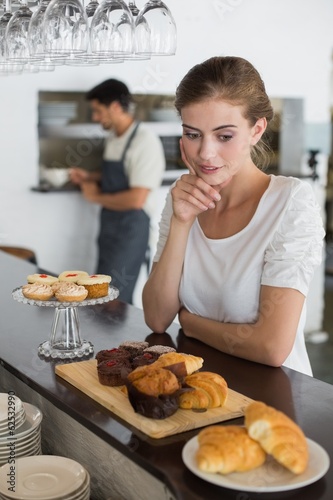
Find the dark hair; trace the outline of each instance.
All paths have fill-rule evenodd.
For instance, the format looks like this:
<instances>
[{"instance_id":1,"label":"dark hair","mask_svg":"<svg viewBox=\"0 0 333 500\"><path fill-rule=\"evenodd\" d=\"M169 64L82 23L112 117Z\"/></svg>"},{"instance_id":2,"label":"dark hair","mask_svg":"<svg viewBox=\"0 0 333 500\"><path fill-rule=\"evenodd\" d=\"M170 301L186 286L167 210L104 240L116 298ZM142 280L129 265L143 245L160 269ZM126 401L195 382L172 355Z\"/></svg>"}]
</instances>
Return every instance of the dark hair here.
<instances>
[{"instance_id":1,"label":"dark hair","mask_svg":"<svg viewBox=\"0 0 333 500\"><path fill-rule=\"evenodd\" d=\"M112 101L118 101L121 105L124 110L128 111L132 99L128 87L124 83L115 79L109 79L91 89L86 95L86 99L90 101L95 99L99 101L100 103L108 106Z\"/></svg>"},{"instance_id":2,"label":"dark hair","mask_svg":"<svg viewBox=\"0 0 333 500\"><path fill-rule=\"evenodd\" d=\"M175 106L180 115L182 109L188 105L209 99L220 99L229 102L230 104L244 106L244 116L249 122L252 127L259 118L265 117L268 125L273 117L273 109L269 98L266 92L264 83L258 72L251 63L244 59L239 57L225 56L227 57L213 57L193 67L184 77L177 88L176 93ZM266 167L270 161L270 148L262 139L252 148L251 155L253 160L259 167Z\"/></svg>"}]
</instances>

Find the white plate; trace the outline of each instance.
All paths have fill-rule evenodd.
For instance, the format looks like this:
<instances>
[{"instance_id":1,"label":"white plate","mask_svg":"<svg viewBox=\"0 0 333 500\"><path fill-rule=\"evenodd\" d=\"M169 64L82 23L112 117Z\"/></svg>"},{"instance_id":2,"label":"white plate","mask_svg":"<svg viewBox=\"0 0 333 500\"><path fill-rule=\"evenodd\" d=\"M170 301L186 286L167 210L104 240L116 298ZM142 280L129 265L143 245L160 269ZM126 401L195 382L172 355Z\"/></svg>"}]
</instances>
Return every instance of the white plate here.
<instances>
[{"instance_id":1,"label":"white plate","mask_svg":"<svg viewBox=\"0 0 333 500\"><path fill-rule=\"evenodd\" d=\"M198 442L197 435L187 442L182 451L182 457L185 464L191 472L202 479L216 485L235 490L250 492L275 492L286 491L300 488L313 483L325 475L329 468L330 460L326 451L317 443L307 438L309 453L309 462L306 471L298 476L294 474L276 462L272 457L268 457L265 463L260 467L249 472L235 473L231 473L227 475L208 473L202 472L197 466L195 460L195 454L198 449Z\"/></svg>"},{"instance_id":2,"label":"white plate","mask_svg":"<svg viewBox=\"0 0 333 500\"><path fill-rule=\"evenodd\" d=\"M16 440L21 440L19 439L33 432L40 424L42 420L43 416L41 412L38 408L33 405L24 402L23 405L25 409L26 418L23 424L19 427L18 432L15 432L15 436ZM0 438L0 444L4 445L3 444L8 442L8 437L2 435Z\"/></svg>"},{"instance_id":3,"label":"white plate","mask_svg":"<svg viewBox=\"0 0 333 500\"><path fill-rule=\"evenodd\" d=\"M15 475L16 491L12 492L8 490L7 477L10 465L7 464L0 468L0 492L5 498L19 500L49 500L58 499L65 495L70 496L72 492L78 490L85 482L87 473L85 469L77 462L68 458L59 456L41 455L37 456L26 457L17 459L15 463Z\"/></svg>"}]
</instances>

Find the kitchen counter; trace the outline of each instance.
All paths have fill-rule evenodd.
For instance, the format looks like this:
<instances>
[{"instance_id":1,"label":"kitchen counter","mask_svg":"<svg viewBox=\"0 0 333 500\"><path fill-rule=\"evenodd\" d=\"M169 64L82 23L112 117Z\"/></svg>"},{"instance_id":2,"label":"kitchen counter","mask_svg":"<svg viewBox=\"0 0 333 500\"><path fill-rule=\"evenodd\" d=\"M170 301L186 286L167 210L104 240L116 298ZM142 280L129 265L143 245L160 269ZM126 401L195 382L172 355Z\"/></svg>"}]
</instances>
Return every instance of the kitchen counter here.
<instances>
[{"instance_id":1,"label":"kitchen counter","mask_svg":"<svg viewBox=\"0 0 333 500\"><path fill-rule=\"evenodd\" d=\"M44 454L59 454L78 460L87 468L91 476L92 500L171 499L183 500L252 499L280 498L316 500L333 498L333 475L329 472L317 482L304 488L285 493L263 494L259 495L225 489L206 482L192 474L182 462L181 453L186 442L197 434L196 430L157 440L151 438L132 427L62 379L55 375L54 368L59 361L48 361L38 357L37 346L49 337L54 312L52 308L31 306L13 301L11 291L25 282L27 275L38 271L34 265L0 252L1 285L0 289L1 315L0 388L2 393L13 389L21 399L40 407L44 416L42 424L42 446ZM225 377L230 388L251 398L261 400L285 412L301 426L307 436L325 448L333 462L333 438L331 430L333 401L333 386L288 369L272 368L232 357L221 353L197 341L186 338L174 323L164 335L153 334L145 324L142 310L116 300L106 304L78 308L82 337L93 342L96 352L101 349L114 347L124 340L147 340L152 344L174 345L179 351L201 356L205 359L204 369L219 373ZM241 424L243 420L237 419L229 422Z\"/></svg>"}]
</instances>

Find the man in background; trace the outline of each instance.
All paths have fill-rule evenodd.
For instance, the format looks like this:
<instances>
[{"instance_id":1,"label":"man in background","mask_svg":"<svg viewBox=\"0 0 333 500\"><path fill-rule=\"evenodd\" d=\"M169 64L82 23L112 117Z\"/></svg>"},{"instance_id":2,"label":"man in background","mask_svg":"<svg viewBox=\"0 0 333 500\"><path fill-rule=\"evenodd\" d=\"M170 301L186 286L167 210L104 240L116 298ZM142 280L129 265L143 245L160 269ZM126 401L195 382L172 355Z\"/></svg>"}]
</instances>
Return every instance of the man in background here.
<instances>
[{"instance_id":1,"label":"man in background","mask_svg":"<svg viewBox=\"0 0 333 500\"><path fill-rule=\"evenodd\" d=\"M100 123L105 130L109 130L110 134L106 141L101 168L97 171L89 171L79 168L70 168L70 178L72 182L79 185L83 195L87 201L101 206L98 242L98 260L96 273L111 275L113 285L120 290L119 299L129 303L133 303L133 293L138 276L146 255L149 239L150 219L153 214L154 205L153 200L155 192L160 185L165 167L165 156L161 141L154 133L135 120L130 110L131 96L126 84L114 79L108 79L87 92L87 99L90 103L93 121Z\"/></svg>"}]
</instances>

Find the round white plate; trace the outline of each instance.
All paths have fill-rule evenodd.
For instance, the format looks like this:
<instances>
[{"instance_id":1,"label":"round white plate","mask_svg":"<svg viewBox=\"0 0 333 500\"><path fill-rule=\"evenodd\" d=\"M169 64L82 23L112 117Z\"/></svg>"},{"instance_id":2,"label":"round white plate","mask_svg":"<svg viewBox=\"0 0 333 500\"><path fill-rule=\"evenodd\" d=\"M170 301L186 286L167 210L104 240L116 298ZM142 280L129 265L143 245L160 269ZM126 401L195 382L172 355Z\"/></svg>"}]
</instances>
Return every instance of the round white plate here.
<instances>
[{"instance_id":1,"label":"round white plate","mask_svg":"<svg viewBox=\"0 0 333 500\"><path fill-rule=\"evenodd\" d=\"M26 435L32 433L40 424L42 420L43 416L41 412L38 408L33 405L24 402L23 405L25 409L26 418L23 424L19 427L18 432L15 433L16 440L21 438ZM8 443L8 437L6 436L0 436L0 443Z\"/></svg>"},{"instance_id":2,"label":"round white plate","mask_svg":"<svg viewBox=\"0 0 333 500\"><path fill-rule=\"evenodd\" d=\"M15 463L15 480L16 485L15 492L8 490L8 474L10 470L10 465L6 464L0 468L0 491L6 498L18 500L49 500L58 499L65 495L71 496L70 494L80 488L86 479L87 472L79 463L66 457L46 455L26 457L17 459Z\"/></svg>"},{"instance_id":3,"label":"round white plate","mask_svg":"<svg viewBox=\"0 0 333 500\"><path fill-rule=\"evenodd\" d=\"M0 421L1 423L8 422L8 409L9 407L13 413L14 411L14 414L18 414L22 409L22 403L20 399L16 396L7 394L8 393L0 393Z\"/></svg>"},{"instance_id":4,"label":"round white plate","mask_svg":"<svg viewBox=\"0 0 333 500\"><path fill-rule=\"evenodd\" d=\"M235 490L250 492L275 492L286 491L300 488L313 483L325 475L329 468L330 460L326 451L317 443L307 438L309 453L309 462L306 471L298 476L294 474L276 462L272 457L268 457L262 466L249 472L235 473L231 473L227 475L207 473L201 471L197 466L195 460L195 455L198 448L198 442L197 435L187 442L182 451L182 457L185 464L191 472L202 479L216 485Z\"/></svg>"}]
</instances>

